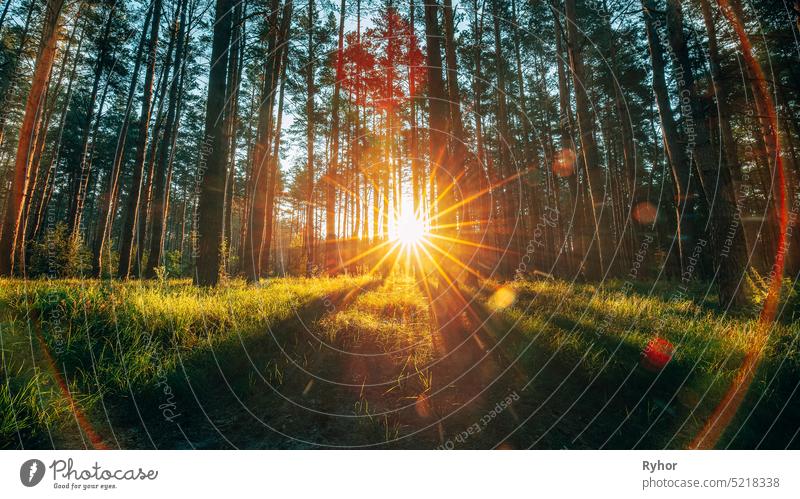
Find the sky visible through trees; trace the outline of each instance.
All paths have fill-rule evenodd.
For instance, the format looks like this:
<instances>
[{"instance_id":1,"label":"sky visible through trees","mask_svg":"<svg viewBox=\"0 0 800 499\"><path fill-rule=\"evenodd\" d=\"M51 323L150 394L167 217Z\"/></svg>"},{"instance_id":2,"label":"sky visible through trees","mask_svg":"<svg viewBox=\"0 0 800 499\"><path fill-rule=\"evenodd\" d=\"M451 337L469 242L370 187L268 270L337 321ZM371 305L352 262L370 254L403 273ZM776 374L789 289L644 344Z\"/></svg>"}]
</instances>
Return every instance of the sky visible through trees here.
<instances>
[{"instance_id":1,"label":"sky visible through trees","mask_svg":"<svg viewBox=\"0 0 800 499\"><path fill-rule=\"evenodd\" d=\"M697 241L709 241L713 250L699 255L705 279L718 278L722 300L739 306L747 301L746 271L752 267L767 275L787 241L785 228L796 191L796 82L793 11L769 3L652 1L563 3L497 0L477 2L235 2L221 4L196 0L139 2L5 2L3 9L3 93L4 244L12 258L3 271L38 274L36 243L61 231L75 253L93 253L70 261L71 271L113 276L154 275L156 267L173 276L193 274L200 244L220 254L208 261L223 274L256 279L273 275L351 271L373 268L380 256L359 258L367 248L398 238L399 220L418 219L443 250L468 263L467 275L508 278L533 272L592 280L626 273L644 236L655 237L644 266L650 276L680 277ZM205 209L223 217L208 243L197 225L203 219L202 193L225 192ZM211 123L205 115L214 92L222 92L223 107ZM219 27L230 30L212 66L213 37ZM45 37L53 22L54 52L49 62ZM209 68L218 67L221 81L211 89ZM797 259L790 250L784 262L796 271ZM228 8L221 18L214 17L217 6ZM45 87L30 87L40 74ZM30 109L23 96L36 97Z\"/></svg>"}]
</instances>

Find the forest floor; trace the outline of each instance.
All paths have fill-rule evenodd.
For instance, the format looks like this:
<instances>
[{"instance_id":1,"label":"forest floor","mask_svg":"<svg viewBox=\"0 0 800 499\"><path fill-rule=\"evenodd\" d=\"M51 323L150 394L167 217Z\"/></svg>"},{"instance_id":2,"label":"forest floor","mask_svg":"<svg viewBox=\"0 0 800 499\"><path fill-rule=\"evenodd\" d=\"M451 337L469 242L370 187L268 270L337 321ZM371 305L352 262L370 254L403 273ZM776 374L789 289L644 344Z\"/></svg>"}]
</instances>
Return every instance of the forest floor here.
<instances>
[{"instance_id":1,"label":"forest floor","mask_svg":"<svg viewBox=\"0 0 800 499\"><path fill-rule=\"evenodd\" d=\"M614 280L601 286L549 280L485 284L446 291L432 280L397 273L388 277L278 278L255 287L233 280L214 290L197 289L187 279L123 283L91 280L0 281L0 334L3 374L0 396L0 448L614 448L683 448L689 445L728 389L744 356L752 347L755 313L724 314L715 309L713 296L699 286L683 294L668 283L630 287ZM717 446L736 448L800 448L800 324L789 318L775 323L748 395Z\"/></svg>"}]
</instances>

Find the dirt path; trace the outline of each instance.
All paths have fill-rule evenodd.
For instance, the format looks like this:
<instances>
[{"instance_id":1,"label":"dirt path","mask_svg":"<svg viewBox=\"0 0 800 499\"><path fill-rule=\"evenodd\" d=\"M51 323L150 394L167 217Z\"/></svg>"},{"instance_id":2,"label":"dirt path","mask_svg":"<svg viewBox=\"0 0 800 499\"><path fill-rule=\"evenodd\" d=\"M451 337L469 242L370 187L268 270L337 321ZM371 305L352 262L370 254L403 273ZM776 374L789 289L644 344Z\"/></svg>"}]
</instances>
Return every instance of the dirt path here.
<instances>
[{"instance_id":1,"label":"dirt path","mask_svg":"<svg viewBox=\"0 0 800 499\"><path fill-rule=\"evenodd\" d=\"M502 345L498 345L494 329L498 325L490 319L490 314L479 300L457 285L442 284L439 288L430 293L436 351L437 358L432 367L434 386L431 402L438 420L439 446L446 448L471 448L512 447L503 437L510 427L519 421L516 408L524 381L517 370L507 368L510 363L506 358ZM422 287L423 292L430 292L430 287Z\"/></svg>"},{"instance_id":2,"label":"dirt path","mask_svg":"<svg viewBox=\"0 0 800 499\"><path fill-rule=\"evenodd\" d=\"M318 298L294 311L291 317L271 327L262 334L244 338L236 338L196 358L187 358L182 366L184 377L169 381L169 392L175 396L170 402L171 413L180 416L167 418L151 407L142 418L143 431L137 431L129 445L134 447L149 446L160 448L310 448L330 440L329 434L336 430L324 415L325 408L339 402L329 392L317 390L309 376L309 367L318 351L315 329L320 320L334 311L346 308L356 297L381 284L376 281L367 287ZM146 446L145 432L153 442Z\"/></svg>"}]
</instances>

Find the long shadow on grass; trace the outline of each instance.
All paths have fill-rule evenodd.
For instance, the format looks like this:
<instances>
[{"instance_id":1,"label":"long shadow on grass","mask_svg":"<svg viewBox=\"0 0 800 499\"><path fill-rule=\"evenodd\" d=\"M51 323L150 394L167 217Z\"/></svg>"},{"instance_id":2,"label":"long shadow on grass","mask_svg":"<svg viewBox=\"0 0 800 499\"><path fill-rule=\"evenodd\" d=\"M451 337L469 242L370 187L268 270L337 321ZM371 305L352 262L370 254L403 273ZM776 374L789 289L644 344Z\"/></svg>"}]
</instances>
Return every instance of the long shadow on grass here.
<instances>
[{"instance_id":1,"label":"long shadow on grass","mask_svg":"<svg viewBox=\"0 0 800 499\"><path fill-rule=\"evenodd\" d=\"M660 448L667 444L680 447L692 435L725 386L725 379L710 386L714 373L705 373L687 359L673 360L664 370L652 371L642 366L640 347L619 338L605 335L597 328L555 314L549 322L578 340L578 347L560 348L544 337L545 331L524 333L508 315L490 309L477 297L454 285L444 299L434 301L440 361L434 369L435 384L441 393L435 405L440 417L444 444L473 448ZM516 400L507 401L509 393L520 398Z\"/></svg>"},{"instance_id":2,"label":"long shadow on grass","mask_svg":"<svg viewBox=\"0 0 800 499\"><path fill-rule=\"evenodd\" d=\"M718 448L749 449L800 449L800 377L800 364L798 360L797 347L798 337L788 334L778 339L772 355L765 356L760 365L750 389L740 409L718 445Z\"/></svg>"},{"instance_id":3,"label":"long shadow on grass","mask_svg":"<svg viewBox=\"0 0 800 499\"><path fill-rule=\"evenodd\" d=\"M364 286L334 293L308 301L294 311L291 317L270 327L261 334L232 334L224 341L182 358L178 366L135 394L137 408L129 401L119 401L112 420L128 429L123 446L137 448L288 448L311 446L313 441L306 434L299 438L288 427L290 422L300 421L303 427L314 428L315 416L292 402L305 359L315 350L314 325L324 315L345 306L359 294L379 286L382 281L376 280Z\"/></svg>"},{"instance_id":4,"label":"long shadow on grass","mask_svg":"<svg viewBox=\"0 0 800 499\"><path fill-rule=\"evenodd\" d=\"M521 391L521 375L516 370L507 368L504 353L493 340L496 334L490 331L503 325L487 322L490 315L477 299L457 283L441 280L437 283L419 281L420 290L430 296L434 331L435 359L432 364L433 385L429 399L438 432L440 446L447 449L460 448L491 448L501 443L501 435L519 419L516 407Z\"/></svg>"},{"instance_id":5,"label":"long shadow on grass","mask_svg":"<svg viewBox=\"0 0 800 499\"><path fill-rule=\"evenodd\" d=\"M600 329L557 315L548 320L570 336L577 336L578 346L560 348L551 342L534 340L547 358L532 361L526 355L522 359L527 371L536 369L536 362L550 363L562 376L537 375L531 386L532 392L541 396L556 419L540 428L530 424L534 418L527 419L518 433L527 446L541 447L616 448L620 449L678 447L685 445L710 411L726 385L726 380L713 381L715 373L707 373L690 358L675 358L662 370L642 360L642 350L623 336L608 336Z\"/></svg>"}]
</instances>

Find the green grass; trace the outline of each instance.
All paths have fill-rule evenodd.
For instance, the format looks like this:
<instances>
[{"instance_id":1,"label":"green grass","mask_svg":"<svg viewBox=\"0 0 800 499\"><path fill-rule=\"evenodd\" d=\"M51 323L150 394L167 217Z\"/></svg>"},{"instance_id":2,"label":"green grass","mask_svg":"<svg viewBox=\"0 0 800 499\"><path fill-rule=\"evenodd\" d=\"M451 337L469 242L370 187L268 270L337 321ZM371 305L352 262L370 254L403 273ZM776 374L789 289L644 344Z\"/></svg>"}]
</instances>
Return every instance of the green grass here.
<instances>
[{"instance_id":1,"label":"green grass","mask_svg":"<svg viewBox=\"0 0 800 499\"><path fill-rule=\"evenodd\" d=\"M39 373L22 375L22 368L6 363L8 367L7 376L7 382L0 386L0 440L5 446L16 445L36 439L44 438L47 430L55 427L56 423L64 414L65 405L55 403L50 400L51 394L43 392L42 388L46 383L43 374Z\"/></svg>"},{"instance_id":2,"label":"green grass","mask_svg":"<svg viewBox=\"0 0 800 499\"><path fill-rule=\"evenodd\" d=\"M355 430L360 433L352 442L364 444L377 441L387 441L397 438L406 422L403 412L431 390L431 373L428 367L434 356L432 337L433 333L430 312L413 279L402 275L392 275L379 287L356 297L347 307L329 314L320 321L319 330L325 343L315 361L319 373L355 386L337 390L342 398L354 398L352 414L360 417Z\"/></svg>"},{"instance_id":3,"label":"green grass","mask_svg":"<svg viewBox=\"0 0 800 499\"><path fill-rule=\"evenodd\" d=\"M238 340L264 331L283 320L310 301L339 293L367 283L368 279L359 277L331 279L275 279L259 287L247 286L239 281L215 290L194 288L189 281L112 283L85 280L39 281L3 281L0 287L0 301L9 319L3 324L4 343L30 343L29 335L40 331L58 365L64 369L79 389L94 396L83 401L84 409L91 412L102 397L119 402L131 393L150 396L162 377L182 378L180 362L184 359L195 357L234 338ZM33 358L23 350L15 355L24 359L5 363L5 375L10 382L3 387L3 447L12 444L19 429L40 440L53 425L54 414L61 414L65 411L54 409L57 402L37 401L33 394L36 379L18 375L21 364L38 363L40 370L47 367L43 358Z\"/></svg>"},{"instance_id":4,"label":"green grass","mask_svg":"<svg viewBox=\"0 0 800 499\"><path fill-rule=\"evenodd\" d=\"M37 339L40 335L78 403L108 445L128 447L301 447L321 445L385 445L397 447L434 447L451 433L458 433L514 389L523 397L469 445L489 448L507 435L513 447L684 447L727 388L753 338L754 321L745 314L722 315L699 287L679 296L669 284L626 289L621 282L607 282L601 287L552 281L506 283L503 295L493 294L500 282L475 290L477 315L487 323L481 338L488 353L481 372L486 379L448 377L458 364L436 346L437 329L429 299L412 278L398 274L389 277L281 278L256 287L234 280L215 290L199 289L182 280L123 283L87 280L0 281L0 299L4 381L0 388L0 447L80 446L81 435L69 430L70 408L61 396ZM796 423L798 395L791 396L800 376L799 325L780 321L773 330L751 392L721 445L736 447L785 447ZM668 339L676 348L673 360L657 374L641 367L641 353L655 336ZM476 379L486 383L479 398L466 397ZM165 414L165 405L180 414L180 429ZM188 444L180 433L194 437Z\"/></svg>"},{"instance_id":5,"label":"green grass","mask_svg":"<svg viewBox=\"0 0 800 499\"><path fill-rule=\"evenodd\" d=\"M392 351L396 357L405 358L411 356L410 361L419 364L430 361L432 355L431 344L431 319L427 304L419 292L412 278L394 276L378 289L358 296L348 308L326 316L321 323L326 338L352 351L379 354Z\"/></svg>"},{"instance_id":6,"label":"green grass","mask_svg":"<svg viewBox=\"0 0 800 499\"><path fill-rule=\"evenodd\" d=\"M754 345L756 321L742 314L724 315L702 300L705 290L698 285L686 293L678 293L667 283L650 288L641 286L627 290L622 282L610 281L601 286L550 281L514 282L508 286L516 300L511 306L496 310L506 322L506 329L516 324L507 340L510 351L532 350L540 355L524 355L522 361L531 363L530 371L546 356L568 367L580 363L580 381L562 390L561 397L570 402L581 396L587 407L601 407L600 400L591 403L592 395L584 395L584 386L606 392L600 399L626 379L624 387L613 398L611 406L622 406L626 412L637 405L652 403L658 408L637 422L627 413L616 416L625 422L613 428L619 433L598 440L586 439L589 447L603 444L625 448L640 443L641 425L658 429L647 437L645 447L684 447L700 429L704 419L722 396L736 373L744 356ZM800 324L778 321L773 328L749 396L722 445L747 448L758 445L771 422L788 423L774 420L784 403L790 402L782 417L796 418L800 399L791 396L800 379ZM640 355L654 337L665 338L675 346L674 354L667 368L655 374L641 368ZM766 438L767 446L786 445L792 435L782 435L780 423ZM763 420L762 425L742 426L750 412ZM604 408L604 419L614 421L613 408ZM492 304L492 296L486 292L487 303ZM760 394L767 394L756 404Z\"/></svg>"}]
</instances>

